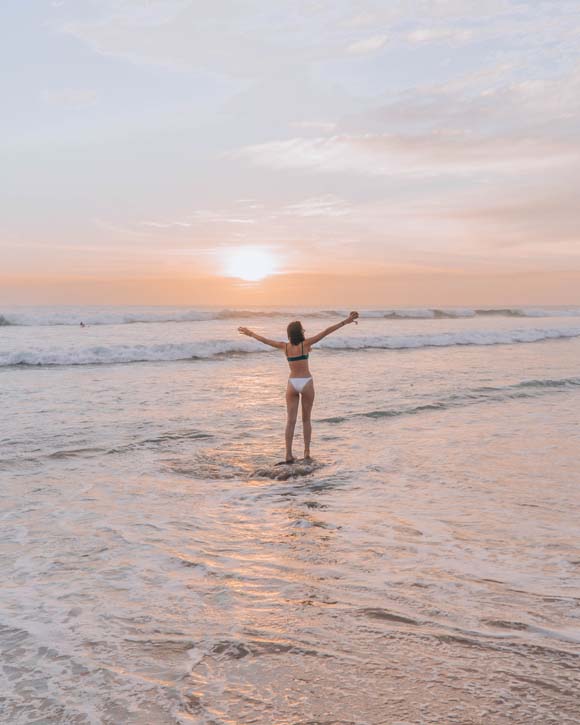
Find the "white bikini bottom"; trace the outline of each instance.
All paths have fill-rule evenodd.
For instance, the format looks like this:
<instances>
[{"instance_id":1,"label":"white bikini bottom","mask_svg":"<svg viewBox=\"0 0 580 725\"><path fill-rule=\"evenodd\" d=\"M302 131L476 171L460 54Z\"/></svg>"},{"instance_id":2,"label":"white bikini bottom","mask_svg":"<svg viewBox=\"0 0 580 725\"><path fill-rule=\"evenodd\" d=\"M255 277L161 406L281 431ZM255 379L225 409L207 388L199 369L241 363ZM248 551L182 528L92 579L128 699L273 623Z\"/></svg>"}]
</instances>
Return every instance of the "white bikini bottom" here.
<instances>
[{"instance_id":1,"label":"white bikini bottom","mask_svg":"<svg viewBox=\"0 0 580 725\"><path fill-rule=\"evenodd\" d=\"M307 377L303 378L293 377L295 378L289 377L289 381L294 389L297 393L301 393L308 382L312 381L312 377Z\"/></svg>"}]
</instances>

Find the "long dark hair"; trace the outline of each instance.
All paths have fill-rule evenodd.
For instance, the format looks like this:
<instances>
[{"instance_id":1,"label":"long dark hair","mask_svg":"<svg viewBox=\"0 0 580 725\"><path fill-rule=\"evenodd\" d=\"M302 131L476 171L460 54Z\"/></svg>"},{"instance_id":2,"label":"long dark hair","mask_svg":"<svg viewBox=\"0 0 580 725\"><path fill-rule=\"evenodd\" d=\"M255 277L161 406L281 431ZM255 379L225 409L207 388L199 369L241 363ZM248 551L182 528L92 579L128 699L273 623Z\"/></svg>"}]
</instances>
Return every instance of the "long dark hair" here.
<instances>
[{"instance_id":1,"label":"long dark hair","mask_svg":"<svg viewBox=\"0 0 580 725\"><path fill-rule=\"evenodd\" d=\"M287 330L288 339L292 345L297 345L305 341L304 335L301 322L299 321L293 321L288 325Z\"/></svg>"}]
</instances>

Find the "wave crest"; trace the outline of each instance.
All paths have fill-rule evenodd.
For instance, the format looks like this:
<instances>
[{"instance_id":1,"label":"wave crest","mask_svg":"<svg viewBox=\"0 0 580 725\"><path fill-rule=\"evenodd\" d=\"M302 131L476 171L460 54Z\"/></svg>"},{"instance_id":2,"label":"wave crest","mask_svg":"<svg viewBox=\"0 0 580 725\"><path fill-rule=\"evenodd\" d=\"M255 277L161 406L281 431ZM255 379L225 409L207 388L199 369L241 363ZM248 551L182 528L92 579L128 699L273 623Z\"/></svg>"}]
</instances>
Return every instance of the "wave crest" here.
<instances>
[{"instance_id":1,"label":"wave crest","mask_svg":"<svg viewBox=\"0 0 580 725\"><path fill-rule=\"evenodd\" d=\"M580 328L548 329L531 328L531 329L493 330L451 332L402 336L368 336L341 338L330 338L321 343L320 347L328 349L351 349L355 350L368 349L413 349L429 347L441 347L529 343L552 339L580 337Z\"/></svg>"},{"instance_id":2,"label":"wave crest","mask_svg":"<svg viewBox=\"0 0 580 725\"><path fill-rule=\"evenodd\" d=\"M216 311L200 308L33 308L5 311L0 314L0 326L78 326L82 321L87 325L120 325L142 323L165 323L206 322L214 320L265 319L282 318L286 320L306 318L331 319L347 317L348 309L266 309L224 308ZM530 308L403 308L369 309L360 311L360 318L386 321L455 319L481 317L540 318L547 317L569 317L580 316L580 308L554 309Z\"/></svg>"},{"instance_id":3,"label":"wave crest","mask_svg":"<svg viewBox=\"0 0 580 725\"><path fill-rule=\"evenodd\" d=\"M53 366L132 363L141 362L169 362L173 361L217 358L226 355L244 354L267 351L267 349L251 343L216 340L187 343L172 343L141 345L104 345L81 348L32 350L0 353L0 367L19 365L24 366Z\"/></svg>"},{"instance_id":4,"label":"wave crest","mask_svg":"<svg viewBox=\"0 0 580 725\"><path fill-rule=\"evenodd\" d=\"M502 387L483 387L467 390L462 393L450 395L442 400L427 402L412 406L358 412L345 415L320 419L319 422L338 424L357 418L377 419L415 415L427 412L444 411L463 406L489 402L497 402L525 398L532 398L551 393L569 390L580 386L580 376L575 378L534 380L525 381Z\"/></svg>"},{"instance_id":5,"label":"wave crest","mask_svg":"<svg viewBox=\"0 0 580 725\"><path fill-rule=\"evenodd\" d=\"M114 344L66 349L50 348L0 353L0 367L20 365L30 366L104 364L143 362L154 362L218 358L223 356L267 352L271 349L254 342L239 340L202 340L193 342L124 345ZM360 351L376 349L393 350L416 349L435 347L469 346L529 343L550 340L580 337L580 328L559 329L525 329L488 331L468 331L401 336L360 336L327 338L316 346L322 349L340 351L355 350Z\"/></svg>"}]
</instances>

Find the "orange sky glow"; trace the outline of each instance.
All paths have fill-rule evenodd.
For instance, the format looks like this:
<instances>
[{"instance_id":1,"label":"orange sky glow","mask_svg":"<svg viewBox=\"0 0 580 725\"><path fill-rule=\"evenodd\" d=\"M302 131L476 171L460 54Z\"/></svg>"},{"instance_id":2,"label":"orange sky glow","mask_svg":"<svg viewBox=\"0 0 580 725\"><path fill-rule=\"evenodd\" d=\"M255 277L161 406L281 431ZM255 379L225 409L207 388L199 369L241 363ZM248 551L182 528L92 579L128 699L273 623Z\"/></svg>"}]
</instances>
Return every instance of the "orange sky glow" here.
<instances>
[{"instance_id":1,"label":"orange sky glow","mask_svg":"<svg viewBox=\"0 0 580 725\"><path fill-rule=\"evenodd\" d=\"M305 274L274 275L257 283L224 277L138 278L105 279L72 277L51 279L30 277L0 278L0 303L25 304L59 304L152 305L158 304L224 306L254 306L259 305L361 307L386 306L472 306L543 305L547 299L554 305L580 304L580 272L531 272L523 274L478 274L459 272L453 274L425 272L420 273L400 272L382 276Z\"/></svg>"}]
</instances>

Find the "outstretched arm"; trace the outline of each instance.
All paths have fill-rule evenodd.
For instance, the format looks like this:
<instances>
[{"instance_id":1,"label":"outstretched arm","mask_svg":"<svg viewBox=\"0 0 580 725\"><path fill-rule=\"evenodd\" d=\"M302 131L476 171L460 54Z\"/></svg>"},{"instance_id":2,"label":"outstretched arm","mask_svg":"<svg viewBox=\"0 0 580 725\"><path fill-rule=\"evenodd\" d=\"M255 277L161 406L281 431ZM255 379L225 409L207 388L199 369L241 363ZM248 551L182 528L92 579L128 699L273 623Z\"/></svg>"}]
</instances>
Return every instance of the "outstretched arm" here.
<instances>
[{"instance_id":1,"label":"outstretched arm","mask_svg":"<svg viewBox=\"0 0 580 725\"><path fill-rule=\"evenodd\" d=\"M283 349L285 347L285 343L273 340L263 337L252 331L246 327L239 327L238 331L242 334L255 339L258 341L275 348L279 349Z\"/></svg>"},{"instance_id":2,"label":"outstretched arm","mask_svg":"<svg viewBox=\"0 0 580 725\"><path fill-rule=\"evenodd\" d=\"M340 322L305 340L305 343L310 346L318 342L325 337L334 332L342 327L355 321L359 316L358 312L351 312L348 318Z\"/></svg>"}]
</instances>

